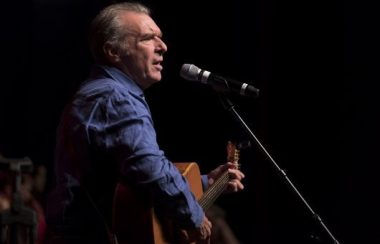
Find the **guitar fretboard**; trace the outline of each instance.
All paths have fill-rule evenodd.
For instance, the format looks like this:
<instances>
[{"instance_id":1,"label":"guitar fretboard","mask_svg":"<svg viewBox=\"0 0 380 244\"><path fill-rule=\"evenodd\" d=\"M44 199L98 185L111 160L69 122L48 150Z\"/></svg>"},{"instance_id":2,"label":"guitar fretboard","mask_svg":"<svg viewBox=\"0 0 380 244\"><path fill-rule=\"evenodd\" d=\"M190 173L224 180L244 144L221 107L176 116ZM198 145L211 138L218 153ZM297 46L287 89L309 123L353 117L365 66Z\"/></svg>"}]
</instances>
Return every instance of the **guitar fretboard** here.
<instances>
[{"instance_id":1,"label":"guitar fretboard","mask_svg":"<svg viewBox=\"0 0 380 244\"><path fill-rule=\"evenodd\" d=\"M225 171L206 191L202 196L199 201L199 203L205 211L209 209L215 201L221 194L225 189L227 186L229 180L229 176L228 171Z\"/></svg>"},{"instance_id":2,"label":"guitar fretboard","mask_svg":"<svg viewBox=\"0 0 380 244\"><path fill-rule=\"evenodd\" d=\"M229 174L227 169L206 191L202 196L199 201L199 203L205 211L209 209L215 201L221 194L225 189L230 179L230 178ZM239 155L240 157L240 152L233 143L229 141L227 145L227 160L235 164L236 165L238 165Z\"/></svg>"}]
</instances>

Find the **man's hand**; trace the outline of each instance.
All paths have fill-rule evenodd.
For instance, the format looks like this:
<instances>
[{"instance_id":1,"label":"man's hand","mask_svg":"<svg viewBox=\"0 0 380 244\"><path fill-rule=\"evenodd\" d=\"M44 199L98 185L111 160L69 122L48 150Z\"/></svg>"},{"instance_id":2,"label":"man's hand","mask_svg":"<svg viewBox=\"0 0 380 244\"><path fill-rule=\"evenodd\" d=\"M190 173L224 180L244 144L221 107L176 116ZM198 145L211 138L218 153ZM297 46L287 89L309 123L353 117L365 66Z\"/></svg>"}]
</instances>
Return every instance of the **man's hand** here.
<instances>
[{"instance_id":1,"label":"man's hand","mask_svg":"<svg viewBox=\"0 0 380 244\"><path fill-rule=\"evenodd\" d=\"M190 243L195 242L198 244L209 244L211 240L211 234L212 224L208 219L205 215L200 226L197 228L193 230L183 230L181 234L180 243Z\"/></svg>"},{"instance_id":2,"label":"man's hand","mask_svg":"<svg viewBox=\"0 0 380 244\"><path fill-rule=\"evenodd\" d=\"M203 243L210 243L210 239L211 235L212 223L208 220L209 219L205 216L200 226L196 229L197 235L197 239Z\"/></svg>"},{"instance_id":3,"label":"man's hand","mask_svg":"<svg viewBox=\"0 0 380 244\"><path fill-rule=\"evenodd\" d=\"M240 190L244 189L244 185L240 181L245 177L243 173L239 170L238 170L236 165L230 162L226 162L228 163L219 166L208 174L208 181L209 185L212 185L218 177L219 178L227 169L229 174L230 180L226 189L228 193L229 192L236 192Z\"/></svg>"}]
</instances>

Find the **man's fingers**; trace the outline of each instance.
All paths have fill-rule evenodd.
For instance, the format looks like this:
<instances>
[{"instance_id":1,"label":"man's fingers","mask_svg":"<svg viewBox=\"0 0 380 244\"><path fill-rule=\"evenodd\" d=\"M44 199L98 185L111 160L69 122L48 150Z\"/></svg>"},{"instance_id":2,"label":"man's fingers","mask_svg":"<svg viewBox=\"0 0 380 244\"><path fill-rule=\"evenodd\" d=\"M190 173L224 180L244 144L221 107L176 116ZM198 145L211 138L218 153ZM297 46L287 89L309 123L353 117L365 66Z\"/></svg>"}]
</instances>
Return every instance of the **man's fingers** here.
<instances>
[{"instance_id":1,"label":"man's fingers","mask_svg":"<svg viewBox=\"0 0 380 244\"><path fill-rule=\"evenodd\" d=\"M231 178L241 180L246 176L239 170L235 169L229 169L229 173Z\"/></svg>"},{"instance_id":2,"label":"man's fingers","mask_svg":"<svg viewBox=\"0 0 380 244\"><path fill-rule=\"evenodd\" d=\"M237 180L233 180L229 182L228 186L228 190L232 192L236 192L240 190L243 190L244 189L244 185L239 181Z\"/></svg>"}]
</instances>

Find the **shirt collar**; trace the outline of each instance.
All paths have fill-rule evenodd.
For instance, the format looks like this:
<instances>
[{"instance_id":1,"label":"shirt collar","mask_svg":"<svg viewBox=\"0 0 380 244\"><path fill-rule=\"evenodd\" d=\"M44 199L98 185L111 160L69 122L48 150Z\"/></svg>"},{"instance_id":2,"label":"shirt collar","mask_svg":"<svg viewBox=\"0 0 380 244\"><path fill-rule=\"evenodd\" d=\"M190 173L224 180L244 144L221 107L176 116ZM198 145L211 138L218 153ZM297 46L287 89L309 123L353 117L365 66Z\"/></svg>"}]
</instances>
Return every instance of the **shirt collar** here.
<instances>
[{"instance_id":1,"label":"shirt collar","mask_svg":"<svg viewBox=\"0 0 380 244\"><path fill-rule=\"evenodd\" d=\"M144 97L144 95L143 91L138 85L138 84L125 74L125 73L118 69L119 68L103 65L95 65L93 69L92 74L97 74L101 73L101 74L113 79L116 81L121 83L127 86L130 91L140 96L140 97Z\"/></svg>"}]
</instances>

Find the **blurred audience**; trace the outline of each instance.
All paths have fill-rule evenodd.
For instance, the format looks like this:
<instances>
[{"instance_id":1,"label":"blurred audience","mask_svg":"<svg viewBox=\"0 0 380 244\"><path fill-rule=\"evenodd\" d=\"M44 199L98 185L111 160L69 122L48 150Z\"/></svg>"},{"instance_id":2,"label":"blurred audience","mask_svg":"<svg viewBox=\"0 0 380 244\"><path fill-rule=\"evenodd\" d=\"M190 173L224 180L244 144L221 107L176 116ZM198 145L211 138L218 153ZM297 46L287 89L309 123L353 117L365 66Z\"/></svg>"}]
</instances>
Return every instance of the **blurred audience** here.
<instances>
[{"instance_id":1,"label":"blurred audience","mask_svg":"<svg viewBox=\"0 0 380 244\"><path fill-rule=\"evenodd\" d=\"M46 228L45 214L43 206L43 196L45 191L46 175L46 170L45 166L41 165L37 165L32 173L23 173L22 176L20 189L20 193L24 206L29 208L35 211L37 218L37 237L36 244L44 244L45 240ZM0 214L5 211L10 209L12 205L12 200L14 176L13 176L12 172L6 171L0 171ZM28 235L28 230L21 228L23 234L19 236L18 243L26 244L30 242ZM9 243L9 239L7 233L8 226L3 226L2 229L3 236L7 240L0 240L4 243Z\"/></svg>"}]
</instances>

